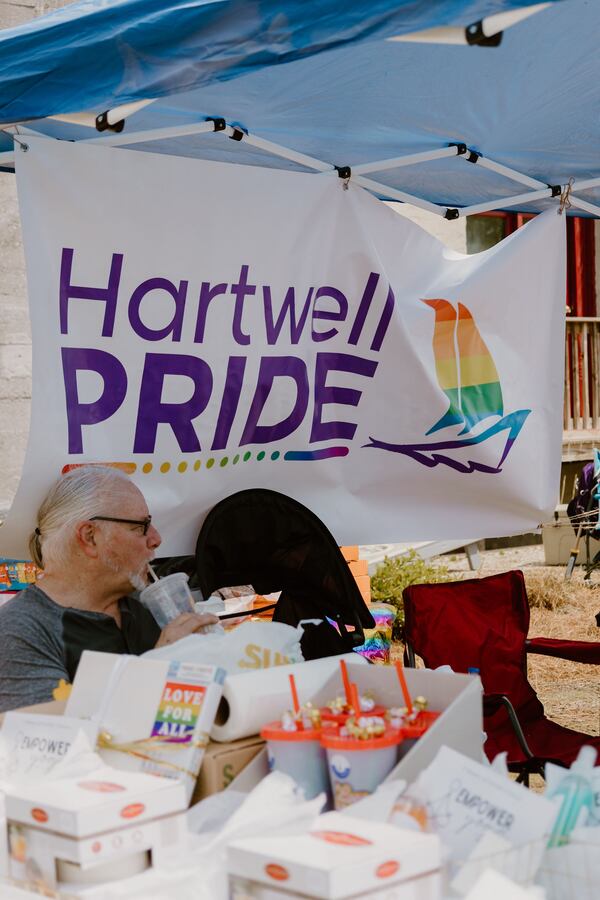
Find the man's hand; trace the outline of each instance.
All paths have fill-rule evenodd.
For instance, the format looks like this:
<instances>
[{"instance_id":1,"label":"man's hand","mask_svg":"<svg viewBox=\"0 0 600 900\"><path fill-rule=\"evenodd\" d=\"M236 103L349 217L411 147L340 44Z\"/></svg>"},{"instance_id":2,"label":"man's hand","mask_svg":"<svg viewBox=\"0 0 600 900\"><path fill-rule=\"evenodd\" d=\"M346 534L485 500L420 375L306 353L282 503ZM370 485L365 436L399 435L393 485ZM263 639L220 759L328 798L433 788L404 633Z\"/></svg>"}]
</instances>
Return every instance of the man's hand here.
<instances>
[{"instance_id":1,"label":"man's hand","mask_svg":"<svg viewBox=\"0 0 600 900\"><path fill-rule=\"evenodd\" d=\"M161 632L161 634L155 646L157 648L173 643L188 635L202 630L208 626L219 623L219 618L213 614L207 613L202 614L188 613L183 613L169 623Z\"/></svg>"}]
</instances>

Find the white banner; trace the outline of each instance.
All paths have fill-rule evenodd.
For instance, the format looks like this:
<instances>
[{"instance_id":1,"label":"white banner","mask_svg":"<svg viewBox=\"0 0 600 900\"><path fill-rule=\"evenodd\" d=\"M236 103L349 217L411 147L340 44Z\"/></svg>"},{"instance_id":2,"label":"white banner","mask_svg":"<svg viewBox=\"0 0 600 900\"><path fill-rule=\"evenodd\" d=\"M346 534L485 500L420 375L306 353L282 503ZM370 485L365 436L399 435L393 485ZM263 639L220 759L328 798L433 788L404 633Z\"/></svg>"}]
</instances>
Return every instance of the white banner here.
<instances>
[{"instance_id":1,"label":"white banner","mask_svg":"<svg viewBox=\"0 0 600 900\"><path fill-rule=\"evenodd\" d=\"M508 535L534 528L551 514L557 497L561 451L565 273L564 217L548 211L490 250L471 256L459 256L361 189L338 178L231 165L28 137L29 152L17 152L17 173L27 264L33 340L33 402L30 440L22 481L8 522L1 530L2 553L22 555L39 501L64 467L93 461L121 465L143 491L164 539L160 554L192 552L203 517L219 499L247 487L265 487L291 495L321 516L340 544Z\"/></svg>"}]
</instances>

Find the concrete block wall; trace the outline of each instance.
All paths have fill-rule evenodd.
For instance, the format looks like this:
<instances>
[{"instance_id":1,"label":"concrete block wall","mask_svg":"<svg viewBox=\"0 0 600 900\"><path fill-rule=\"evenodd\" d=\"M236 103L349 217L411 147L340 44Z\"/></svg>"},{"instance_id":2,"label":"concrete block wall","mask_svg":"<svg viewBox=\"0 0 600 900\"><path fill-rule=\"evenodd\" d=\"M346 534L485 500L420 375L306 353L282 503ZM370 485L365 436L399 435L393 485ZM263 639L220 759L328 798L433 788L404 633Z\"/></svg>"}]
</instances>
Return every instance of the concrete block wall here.
<instances>
[{"instance_id":1,"label":"concrete block wall","mask_svg":"<svg viewBox=\"0 0 600 900\"><path fill-rule=\"evenodd\" d=\"M23 463L28 436L31 396L31 343L24 260L15 179L13 174L0 173L0 520L8 509L16 491ZM0 0L0 28L4 29L18 26L37 16L67 4L62 0Z\"/></svg>"},{"instance_id":2,"label":"concrete block wall","mask_svg":"<svg viewBox=\"0 0 600 900\"><path fill-rule=\"evenodd\" d=\"M14 176L0 173L0 517L9 507L17 487L28 437L31 391L31 338L26 293L26 282Z\"/></svg>"}]
</instances>

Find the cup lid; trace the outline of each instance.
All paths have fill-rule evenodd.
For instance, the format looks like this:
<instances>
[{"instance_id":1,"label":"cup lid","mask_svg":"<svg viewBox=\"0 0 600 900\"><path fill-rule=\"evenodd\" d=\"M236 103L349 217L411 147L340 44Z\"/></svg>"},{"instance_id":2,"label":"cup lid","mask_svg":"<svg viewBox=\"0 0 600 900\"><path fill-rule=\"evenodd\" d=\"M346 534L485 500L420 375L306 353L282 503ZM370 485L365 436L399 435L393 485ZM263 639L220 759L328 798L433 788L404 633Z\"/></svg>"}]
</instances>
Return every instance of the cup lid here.
<instances>
[{"instance_id":1,"label":"cup lid","mask_svg":"<svg viewBox=\"0 0 600 900\"><path fill-rule=\"evenodd\" d=\"M381 736L365 739L356 738L349 735L341 735L336 731L328 731L321 734L321 743L325 748L335 750L357 751L381 749L394 746L399 744L403 741L404 737L402 730L388 728Z\"/></svg>"},{"instance_id":2,"label":"cup lid","mask_svg":"<svg viewBox=\"0 0 600 900\"><path fill-rule=\"evenodd\" d=\"M156 581L150 582L140 593L140 598L151 596L155 593L168 592L170 585L188 583L189 579L185 573L181 572L174 572Z\"/></svg>"},{"instance_id":3,"label":"cup lid","mask_svg":"<svg viewBox=\"0 0 600 900\"><path fill-rule=\"evenodd\" d=\"M354 715L353 711L351 712L339 711L335 713L330 707L326 706L320 708L321 718L325 721L345 722L350 717ZM371 717L373 716L384 717L386 713L386 708L380 705L376 705L370 711L361 711L360 716L363 717Z\"/></svg>"},{"instance_id":4,"label":"cup lid","mask_svg":"<svg viewBox=\"0 0 600 900\"><path fill-rule=\"evenodd\" d=\"M435 721L439 717L440 713L431 711L421 711L413 723L406 723L401 726L401 729L405 738L418 738L422 736Z\"/></svg>"},{"instance_id":5,"label":"cup lid","mask_svg":"<svg viewBox=\"0 0 600 900\"><path fill-rule=\"evenodd\" d=\"M319 741L321 738L321 731L317 729L307 729L292 731L282 728L280 720L264 725L260 733L262 738L266 740L298 742L313 741Z\"/></svg>"}]
</instances>

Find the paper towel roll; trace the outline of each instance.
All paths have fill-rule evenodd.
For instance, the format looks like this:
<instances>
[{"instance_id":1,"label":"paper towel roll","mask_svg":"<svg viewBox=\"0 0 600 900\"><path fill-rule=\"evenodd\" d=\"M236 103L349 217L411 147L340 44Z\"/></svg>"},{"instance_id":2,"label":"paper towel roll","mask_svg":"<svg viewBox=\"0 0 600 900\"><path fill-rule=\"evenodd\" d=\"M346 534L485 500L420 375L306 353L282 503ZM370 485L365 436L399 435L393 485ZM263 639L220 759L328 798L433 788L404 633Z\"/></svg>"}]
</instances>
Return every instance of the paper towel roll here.
<instances>
[{"instance_id":1,"label":"paper towel roll","mask_svg":"<svg viewBox=\"0 0 600 900\"><path fill-rule=\"evenodd\" d=\"M67 884L101 884L127 878L142 872L150 867L150 853L148 849L130 854L119 859L112 859L90 867L82 868L79 864L60 859L56 860L58 881Z\"/></svg>"},{"instance_id":2,"label":"paper towel roll","mask_svg":"<svg viewBox=\"0 0 600 900\"><path fill-rule=\"evenodd\" d=\"M234 741L258 733L263 725L279 718L285 710L291 708L289 674L294 674L300 702L305 703L335 673L340 671L339 660L344 659L348 665L368 665L367 661L355 653L282 666L279 666L228 676L224 682L223 694L211 734L212 740L220 742Z\"/></svg>"}]
</instances>

